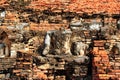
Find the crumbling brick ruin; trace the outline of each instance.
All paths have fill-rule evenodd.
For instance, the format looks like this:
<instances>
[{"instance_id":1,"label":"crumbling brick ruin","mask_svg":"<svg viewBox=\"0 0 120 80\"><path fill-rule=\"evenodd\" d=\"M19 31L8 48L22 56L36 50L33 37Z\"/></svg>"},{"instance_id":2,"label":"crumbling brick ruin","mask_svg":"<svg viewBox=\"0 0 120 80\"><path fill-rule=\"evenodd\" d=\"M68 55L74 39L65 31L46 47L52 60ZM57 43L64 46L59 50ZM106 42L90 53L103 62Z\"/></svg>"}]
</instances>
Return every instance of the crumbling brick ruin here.
<instances>
[{"instance_id":1,"label":"crumbling brick ruin","mask_svg":"<svg viewBox=\"0 0 120 80\"><path fill-rule=\"evenodd\" d=\"M0 0L0 80L119 80L120 78L120 0Z\"/></svg>"}]
</instances>

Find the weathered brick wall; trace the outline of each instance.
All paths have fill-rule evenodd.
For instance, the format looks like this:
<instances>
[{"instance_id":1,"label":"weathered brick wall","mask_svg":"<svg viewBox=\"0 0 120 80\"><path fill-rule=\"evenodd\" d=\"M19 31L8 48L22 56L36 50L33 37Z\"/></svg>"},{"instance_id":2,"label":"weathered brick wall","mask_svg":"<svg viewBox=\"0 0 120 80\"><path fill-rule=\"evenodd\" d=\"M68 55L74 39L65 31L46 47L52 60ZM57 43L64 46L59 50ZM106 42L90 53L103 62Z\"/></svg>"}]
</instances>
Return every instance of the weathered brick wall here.
<instances>
[{"instance_id":1,"label":"weathered brick wall","mask_svg":"<svg viewBox=\"0 0 120 80\"><path fill-rule=\"evenodd\" d=\"M33 7L35 9L40 9L42 7L47 7L57 8L59 7L64 8L65 11L77 12L78 13L83 13L85 12L90 14L95 13L101 13L116 14L120 14L120 5L119 7L120 3L120 0L73 0L69 1L57 0L39 0L41 1L37 0L39 1L32 1L30 5L28 6L32 8ZM60 6L66 4L68 5L66 7L66 5L64 6ZM59 6L54 6L57 5ZM42 6L40 7L38 6Z\"/></svg>"}]
</instances>

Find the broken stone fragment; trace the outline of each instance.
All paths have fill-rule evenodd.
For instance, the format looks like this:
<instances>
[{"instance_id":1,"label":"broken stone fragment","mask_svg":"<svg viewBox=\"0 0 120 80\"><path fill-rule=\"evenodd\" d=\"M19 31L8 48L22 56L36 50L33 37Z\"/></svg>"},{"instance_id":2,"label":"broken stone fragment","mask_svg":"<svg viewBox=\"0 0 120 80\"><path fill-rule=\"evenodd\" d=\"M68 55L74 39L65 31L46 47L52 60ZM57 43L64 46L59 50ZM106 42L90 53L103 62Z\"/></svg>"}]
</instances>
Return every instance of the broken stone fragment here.
<instances>
[{"instance_id":1,"label":"broken stone fragment","mask_svg":"<svg viewBox=\"0 0 120 80\"><path fill-rule=\"evenodd\" d=\"M85 56L81 56L77 57L75 60L74 58L74 62L81 64L81 63L85 64L83 63L87 64L89 61L89 57Z\"/></svg>"}]
</instances>

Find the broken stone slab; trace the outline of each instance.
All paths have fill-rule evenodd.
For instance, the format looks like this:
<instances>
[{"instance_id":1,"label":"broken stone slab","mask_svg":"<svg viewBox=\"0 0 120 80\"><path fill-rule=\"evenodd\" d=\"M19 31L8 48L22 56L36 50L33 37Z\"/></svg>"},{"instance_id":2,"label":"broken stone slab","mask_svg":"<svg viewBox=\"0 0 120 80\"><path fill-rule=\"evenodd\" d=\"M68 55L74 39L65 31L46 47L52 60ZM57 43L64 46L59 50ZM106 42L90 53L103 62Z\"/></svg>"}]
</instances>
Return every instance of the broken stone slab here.
<instances>
[{"instance_id":1,"label":"broken stone slab","mask_svg":"<svg viewBox=\"0 0 120 80\"><path fill-rule=\"evenodd\" d=\"M0 13L0 17L4 18L6 14L6 12L4 11Z\"/></svg>"},{"instance_id":2,"label":"broken stone slab","mask_svg":"<svg viewBox=\"0 0 120 80\"><path fill-rule=\"evenodd\" d=\"M48 64L44 64L40 66L37 67L40 69L49 69L50 68L50 64L46 63Z\"/></svg>"},{"instance_id":3,"label":"broken stone slab","mask_svg":"<svg viewBox=\"0 0 120 80\"><path fill-rule=\"evenodd\" d=\"M75 60L74 58L74 62L81 64L83 63L84 64L88 64L89 62L89 57L85 56L81 56L77 57Z\"/></svg>"},{"instance_id":4,"label":"broken stone slab","mask_svg":"<svg viewBox=\"0 0 120 80\"><path fill-rule=\"evenodd\" d=\"M5 79L5 74L0 74L0 79L4 79L3 80Z\"/></svg>"}]
</instances>

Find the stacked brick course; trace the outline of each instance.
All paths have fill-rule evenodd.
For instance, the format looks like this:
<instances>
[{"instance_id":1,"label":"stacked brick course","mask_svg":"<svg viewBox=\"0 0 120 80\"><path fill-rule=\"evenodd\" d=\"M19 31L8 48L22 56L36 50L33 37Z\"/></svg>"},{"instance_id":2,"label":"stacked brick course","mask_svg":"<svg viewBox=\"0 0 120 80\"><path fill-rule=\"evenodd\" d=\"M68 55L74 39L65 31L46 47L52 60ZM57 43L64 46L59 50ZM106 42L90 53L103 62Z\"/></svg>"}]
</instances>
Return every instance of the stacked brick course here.
<instances>
[{"instance_id":1,"label":"stacked brick course","mask_svg":"<svg viewBox=\"0 0 120 80\"><path fill-rule=\"evenodd\" d=\"M62 0L55 0L53 1L49 0L51 1L45 0L39 0L41 1L37 0L39 1L32 1L30 5L28 6L31 7L31 4L34 9L41 9L41 7L46 7L57 8L59 7L64 8L65 11L68 11L80 13L85 13L83 12L90 14L95 13L99 13L97 14L101 13L116 14L120 14L120 8L119 4L120 6L120 1L118 0L75 0L67 1L66 0L67 5L63 4L66 2L64 1L63 3ZM63 6L60 5L65 5Z\"/></svg>"},{"instance_id":2,"label":"stacked brick course","mask_svg":"<svg viewBox=\"0 0 120 80\"><path fill-rule=\"evenodd\" d=\"M119 66L120 66L119 61L120 61L119 56L115 56L114 62L112 59L111 61L111 58L107 55L111 54L109 53L105 50L103 46L104 46L104 42L106 41L101 41L103 40L99 41L94 41L93 55L94 55L92 66L93 64L92 75L93 80L105 80L114 79L112 80L117 79L119 79L120 75L120 71Z\"/></svg>"}]
</instances>

